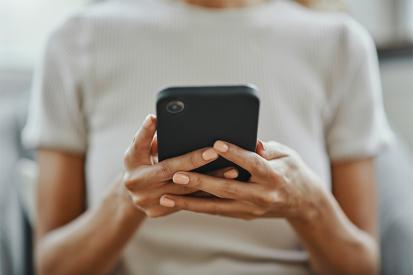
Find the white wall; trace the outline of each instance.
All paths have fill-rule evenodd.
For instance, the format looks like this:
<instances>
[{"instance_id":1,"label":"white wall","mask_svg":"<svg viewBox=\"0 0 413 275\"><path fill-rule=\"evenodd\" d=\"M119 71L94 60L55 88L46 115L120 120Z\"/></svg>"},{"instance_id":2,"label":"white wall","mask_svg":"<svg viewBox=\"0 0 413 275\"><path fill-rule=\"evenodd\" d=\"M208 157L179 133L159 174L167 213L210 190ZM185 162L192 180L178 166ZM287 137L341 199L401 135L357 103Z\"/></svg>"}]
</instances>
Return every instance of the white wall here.
<instances>
[{"instance_id":1,"label":"white wall","mask_svg":"<svg viewBox=\"0 0 413 275\"><path fill-rule=\"evenodd\" d=\"M388 60L382 62L381 69L383 88L384 103L390 121L394 127L406 140L413 150L413 57L409 57L411 58Z\"/></svg>"},{"instance_id":2,"label":"white wall","mask_svg":"<svg viewBox=\"0 0 413 275\"><path fill-rule=\"evenodd\" d=\"M392 19L389 12L385 12L391 9L391 5L392 1L390 0L347 0L349 4L350 8L350 13L372 33L377 41L381 41L385 40L387 36L391 33L391 25Z\"/></svg>"},{"instance_id":3,"label":"white wall","mask_svg":"<svg viewBox=\"0 0 413 275\"><path fill-rule=\"evenodd\" d=\"M413 40L413 0L347 0L349 5L351 14L369 30L373 35L378 43L383 44L387 43L389 37L408 37Z\"/></svg>"},{"instance_id":4,"label":"white wall","mask_svg":"<svg viewBox=\"0 0 413 275\"><path fill-rule=\"evenodd\" d=\"M84 4L87 0L0 0L0 68L31 68L40 54L45 40L49 32L62 20L69 14L76 10Z\"/></svg>"}]
</instances>

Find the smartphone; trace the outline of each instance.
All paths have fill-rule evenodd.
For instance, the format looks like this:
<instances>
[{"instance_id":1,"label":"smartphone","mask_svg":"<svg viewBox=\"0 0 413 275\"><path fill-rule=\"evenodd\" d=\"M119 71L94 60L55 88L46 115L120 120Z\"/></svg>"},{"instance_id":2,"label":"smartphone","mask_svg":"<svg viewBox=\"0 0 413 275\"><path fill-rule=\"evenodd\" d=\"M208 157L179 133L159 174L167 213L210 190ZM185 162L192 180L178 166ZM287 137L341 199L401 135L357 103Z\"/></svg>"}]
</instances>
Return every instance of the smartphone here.
<instances>
[{"instance_id":1,"label":"smartphone","mask_svg":"<svg viewBox=\"0 0 413 275\"><path fill-rule=\"evenodd\" d=\"M165 88L158 93L156 106L157 118L158 156L159 161L177 156L205 147L211 147L215 141L220 140L229 142L250 151L255 151L256 147L259 111L260 103L257 90L254 85L241 85L237 86L210 86L176 87ZM195 172L204 173L228 167L236 167L239 173L238 180L246 181L251 177L247 171L220 156L218 159L204 166L194 170Z\"/></svg>"}]
</instances>

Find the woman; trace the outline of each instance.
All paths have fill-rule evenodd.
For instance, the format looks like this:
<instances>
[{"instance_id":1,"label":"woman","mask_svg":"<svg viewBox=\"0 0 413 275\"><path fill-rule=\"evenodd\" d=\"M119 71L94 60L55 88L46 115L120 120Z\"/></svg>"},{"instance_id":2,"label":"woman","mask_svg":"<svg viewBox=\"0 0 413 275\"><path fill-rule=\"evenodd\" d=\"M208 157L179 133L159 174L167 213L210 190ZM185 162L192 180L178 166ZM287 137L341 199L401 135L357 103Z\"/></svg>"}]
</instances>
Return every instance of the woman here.
<instances>
[{"instance_id":1,"label":"woman","mask_svg":"<svg viewBox=\"0 0 413 275\"><path fill-rule=\"evenodd\" d=\"M36 264L39 274L104 274L114 271L124 274L317 274L377 274L379 267L376 198L373 168L373 158L391 137L382 107L377 64L373 43L363 29L345 15L316 13L290 1L230 0L194 0L180 1L152 0L130 1L108 1L94 6L66 21L50 38L42 66L35 81L31 115L25 131L25 141L38 149L39 177ZM224 141L217 141L213 146L158 163L153 160L156 149L156 117L148 116L129 144L140 120L153 110L155 94L161 87L177 85L232 84L253 83L260 87L261 107L259 137L266 142L257 142L257 153L250 153ZM188 172L215 159L220 155L251 171L251 184L238 184L234 179L238 171L230 168L209 176ZM183 195L200 190L217 195L217 199L195 198Z\"/></svg>"}]
</instances>

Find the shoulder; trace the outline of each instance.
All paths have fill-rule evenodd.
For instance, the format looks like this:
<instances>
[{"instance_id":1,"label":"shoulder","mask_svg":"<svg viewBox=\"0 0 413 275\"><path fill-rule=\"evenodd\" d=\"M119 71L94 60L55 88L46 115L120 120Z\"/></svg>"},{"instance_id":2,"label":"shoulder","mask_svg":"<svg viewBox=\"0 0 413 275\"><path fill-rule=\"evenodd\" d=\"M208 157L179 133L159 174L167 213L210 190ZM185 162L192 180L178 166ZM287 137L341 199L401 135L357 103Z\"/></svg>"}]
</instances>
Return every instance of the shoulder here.
<instances>
[{"instance_id":1,"label":"shoulder","mask_svg":"<svg viewBox=\"0 0 413 275\"><path fill-rule=\"evenodd\" d=\"M159 13L148 0L132 1L134 0L109 0L89 5L77 12L72 14L61 22L52 32L49 37L49 43L53 46L65 46L70 48L74 48L84 46L88 41L92 42L99 38L99 34L105 34L130 26L134 26L141 25L150 20L154 20L154 15Z\"/></svg>"},{"instance_id":2,"label":"shoulder","mask_svg":"<svg viewBox=\"0 0 413 275\"><path fill-rule=\"evenodd\" d=\"M363 26L348 15L341 14L336 17L331 25L330 36L333 41L335 41L335 46L336 44L338 50L349 57L357 58L363 55L375 52L375 44L371 36Z\"/></svg>"},{"instance_id":3,"label":"shoulder","mask_svg":"<svg viewBox=\"0 0 413 275\"><path fill-rule=\"evenodd\" d=\"M341 51L350 54L356 54L360 51L371 51L374 47L374 43L370 35L363 26L362 26L348 14L341 12L328 12L315 10L306 8L296 3L283 1L281 9L288 24L294 30L306 41L317 43L327 51Z\"/></svg>"}]
</instances>

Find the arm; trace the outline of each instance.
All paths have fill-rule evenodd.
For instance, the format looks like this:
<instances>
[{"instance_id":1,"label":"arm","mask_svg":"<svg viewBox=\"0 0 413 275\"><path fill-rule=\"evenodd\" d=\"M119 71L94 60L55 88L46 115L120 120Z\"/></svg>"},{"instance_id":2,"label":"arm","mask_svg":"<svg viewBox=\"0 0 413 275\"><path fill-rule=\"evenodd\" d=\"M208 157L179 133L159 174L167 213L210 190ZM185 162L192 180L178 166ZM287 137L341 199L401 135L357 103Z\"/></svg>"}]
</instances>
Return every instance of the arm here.
<instances>
[{"instance_id":1,"label":"arm","mask_svg":"<svg viewBox=\"0 0 413 275\"><path fill-rule=\"evenodd\" d=\"M198 150L179 157L173 158L157 163L152 162L152 148L156 147L156 139L153 143L156 127L156 119L150 115L137 133L133 142L125 155L125 167L124 176L117 180L101 202L93 208L86 210L86 197L84 173L84 156L49 150L40 150L38 157L40 171L38 197L38 217L36 231L37 238L36 253L36 264L39 274L107 274L114 268L124 246L136 231L146 216L153 217L160 217L174 213L176 210L160 206L158 201L163 194L187 194L195 191L190 188L169 183L175 171L189 171L215 160L218 156L212 148Z\"/></svg>"},{"instance_id":2,"label":"arm","mask_svg":"<svg viewBox=\"0 0 413 275\"><path fill-rule=\"evenodd\" d=\"M333 191L337 199L323 187L320 180L303 162L296 153L282 145L274 142L267 143L265 151L262 145L257 146L257 153L249 152L229 143L219 141L213 146L221 156L239 165L251 173L250 184L243 184L233 180L221 179L190 172L180 172L178 176L173 177L175 183L185 184L190 187L214 194L220 198L210 199L191 198L172 195L166 195L161 198L161 204L167 201L170 206L179 209L245 219L266 218L286 218L294 228L309 252L311 266L317 274L340 274L363 275L378 274L378 245L374 238L376 234L376 204L372 164L370 160L333 165ZM185 181L181 180L184 176L188 177Z\"/></svg>"},{"instance_id":3,"label":"arm","mask_svg":"<svg viewBox=\"0 0 413 275\"><path fill-rule=\"evenodd\" d=\"M121 250L143 219L143 214L134 208L123 191L120 182L116 183L113 189L97 207L86 210L86 199L84 175L84 157L50 150L40 150L38 156L40 170L38 196L38 217L36 231L36 265L39 274L104 274L113 269Z\"/></svg>"},{"instance_id":4,"label":"arm","mask_svg":"<svg viewBox=\"0 0 413 275\"><path fill-rule=\"evenodd\" d=\"M379 260L379 249L377 241L377 199L373 168L373 159L364 160L332 164L333 188L333 195L324 191L320 197L320 202L317 207L318 211L317 218L306 222L292 221L292 224L310 253L311 265L318 274L378 274Z\"/></svg>"}]
</instances>

